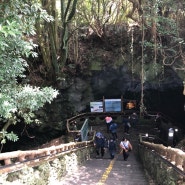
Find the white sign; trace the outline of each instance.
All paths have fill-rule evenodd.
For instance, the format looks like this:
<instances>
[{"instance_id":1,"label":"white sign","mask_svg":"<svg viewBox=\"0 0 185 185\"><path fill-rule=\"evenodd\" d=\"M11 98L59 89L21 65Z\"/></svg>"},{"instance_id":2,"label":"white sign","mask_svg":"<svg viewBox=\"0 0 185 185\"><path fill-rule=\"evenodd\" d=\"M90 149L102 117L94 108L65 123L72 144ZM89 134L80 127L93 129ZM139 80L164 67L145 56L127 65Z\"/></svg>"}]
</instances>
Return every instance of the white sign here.
<instances>
[{"instance_id":1,"label":"white sign","mask_svg":"<svg viewBox=\"0 0 185 185\"><path fill-rule=\"evenodd\" d=\"M103 102L90 102L90 106L91 112L103 112Z\"/></svg>"}]
</instances>

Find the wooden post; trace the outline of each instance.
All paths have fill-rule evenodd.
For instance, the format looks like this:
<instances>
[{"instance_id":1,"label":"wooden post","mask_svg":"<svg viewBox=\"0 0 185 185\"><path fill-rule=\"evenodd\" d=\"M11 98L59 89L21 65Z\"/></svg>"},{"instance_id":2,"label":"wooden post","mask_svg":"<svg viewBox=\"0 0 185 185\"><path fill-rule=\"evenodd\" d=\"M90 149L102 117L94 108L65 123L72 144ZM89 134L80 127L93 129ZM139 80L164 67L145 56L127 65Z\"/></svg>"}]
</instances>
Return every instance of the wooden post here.
<instances>
[{"instance_id":1,"label":"wooden post","mask_svg":"<svg viewBox=\"0 0 185 185\"><path fill-rule=\"evenodd\" d=\"M105 100L103 95L103 112L105 112Z\"/></svg>"},{"instance_id":2,"label":"wooden post","mask_svg":"<svg viewBox=\"0 0 185 185\"><path fill-rule=\"evenodd\" d=\"M123 96L121 94L121 112L124 112L123 107Z\"/></svg>"}]
</instances>

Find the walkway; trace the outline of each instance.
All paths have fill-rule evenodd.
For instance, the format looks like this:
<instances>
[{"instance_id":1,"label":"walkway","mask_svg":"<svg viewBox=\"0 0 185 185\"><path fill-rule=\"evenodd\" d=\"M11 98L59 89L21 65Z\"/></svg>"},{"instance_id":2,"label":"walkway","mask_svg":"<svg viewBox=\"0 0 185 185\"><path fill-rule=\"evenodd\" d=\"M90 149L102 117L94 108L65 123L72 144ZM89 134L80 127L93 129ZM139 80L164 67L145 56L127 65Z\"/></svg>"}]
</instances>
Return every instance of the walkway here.
<instances>
[{"instance_id":1,"label":"walkway","mask_svg":"<svg viewBox=\"0 0 185 185\"><path fill-rule=\"evenodd\" d=\"M134 149L130 154L128 161L124 161L122 155L123 154L117 154L114 160L110 160L110 158L108 153L107 151L104 157L105 158L95 158L95 154L88 160L87 160L85 164L74 171L66 175L58 184L63 185L77 185L75 184L82 185L154 185L154 183L147 178L145 172L142 167L137 158L137 154L138 136L139 130L132 129L131 134L128 136L132 143ZM118 134L119 138L117 144L119 145L120 140L123 135L123 129L121 124L120 123L119 128L120 128ZM100 128L94 128L93 126L93 129L97 130Z\"/></svg>"}]
</instances>

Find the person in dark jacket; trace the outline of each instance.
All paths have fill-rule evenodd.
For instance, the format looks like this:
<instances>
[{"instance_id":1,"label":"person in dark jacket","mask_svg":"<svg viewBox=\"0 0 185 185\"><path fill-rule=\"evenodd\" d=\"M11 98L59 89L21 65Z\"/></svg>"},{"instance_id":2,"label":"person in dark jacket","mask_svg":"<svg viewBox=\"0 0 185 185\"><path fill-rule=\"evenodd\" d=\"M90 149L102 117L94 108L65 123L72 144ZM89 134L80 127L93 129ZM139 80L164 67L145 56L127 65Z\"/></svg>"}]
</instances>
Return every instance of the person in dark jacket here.
<instances>
[{"instance_id":1,"label":"person in dark jacket","mask_svg":"<svg viewBox=\"0 0 185 185\"><path fill-rule=\"evenodd\" d=\"M109 128L110 131L112 135L114 141L115 140L117 139L117 126L118 128L117 123L113 122L112 122Z\"/></svg>"},{"instance_id":2,"label":"person in dark jacket","mask_svg":"<svg viewBox=\"0 0 185 185\"><path fill-rule=\"evenodd\" d=\"M128 118L124 117L123 119L124 129L125 134L129 135L130 125L131 127L130 122L130 115Z\"/></svg>"},{"instance_id":3,"label":"person in dark jacket","mask_svg":"<svg viewBox=\"0 0 185 185\"><path fill-rule=\"evenodd\" d=\"M108 139L108 148L111 160L112 159L114 159L116 152L116 144L115 139L114 141L112 137L109 141Z\"/></svg>"},{"instance_id":4,"label":"person in dark jacket","mask_svg":"<svg viewBox=\"0 0 185 185\"><path fill-rule=\"evenodd\" d=\"M95 143L94 143L97 156L95 157L99 157L101 153L101 157L103 157L105 152L105 139L102 133L101 135L99 131L98 133L100 134L96 134L95 139Z\"/></svg>"},{"instance_id":5,"label":"person in dark jacket","mask_svg":"<svg viewBox=\"0 0 185 185\"><path fill-rule=\"evenodd\" d=\"M137 126L138 122L138 116L136 112L135 112L130 116L131 120L131 123L134 128Z\"/></svg>"}]
</instances>

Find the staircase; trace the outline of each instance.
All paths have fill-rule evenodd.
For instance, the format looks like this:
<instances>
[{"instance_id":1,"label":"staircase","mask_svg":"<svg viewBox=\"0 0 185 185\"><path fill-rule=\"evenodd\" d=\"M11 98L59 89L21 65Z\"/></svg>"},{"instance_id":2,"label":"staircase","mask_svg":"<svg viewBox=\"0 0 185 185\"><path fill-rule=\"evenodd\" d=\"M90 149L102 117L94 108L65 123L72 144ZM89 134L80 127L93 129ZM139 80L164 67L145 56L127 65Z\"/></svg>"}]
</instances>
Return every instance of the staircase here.
<instances>
[{"instance_id":1,"label":"staircase","mask_svg":"<svg viewBox=\"0 0 185 185\"><path fill-rule=\"evenodd\" d=\"M84 185L137 185L156 185L150 178L145 171L140 163L137 155L138 137L139 133L141 132L140 127L134 128L136 129L130 128L130 135L125 136L129 139L133 146L133 150L130 155L127 161L124 161L121 153L120 152L119 144L121 140L124 135L124 129L122 124L120 123L118 126L117 154L114 160L110 160L110 157L108 151L104 154L106 155L102 158L96 158L94 153L89 160L87 160L85 164L72 172L66 175L59 184L65 184L71 185L75 184ZM112 135L106 132L106 125L102 125L100 126L94 125L92 130L101 131L107 139Z\"/></svg>"}]
</instances>

